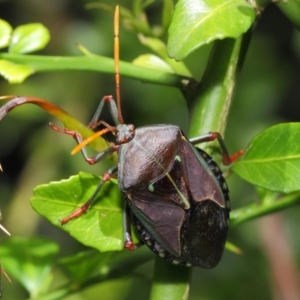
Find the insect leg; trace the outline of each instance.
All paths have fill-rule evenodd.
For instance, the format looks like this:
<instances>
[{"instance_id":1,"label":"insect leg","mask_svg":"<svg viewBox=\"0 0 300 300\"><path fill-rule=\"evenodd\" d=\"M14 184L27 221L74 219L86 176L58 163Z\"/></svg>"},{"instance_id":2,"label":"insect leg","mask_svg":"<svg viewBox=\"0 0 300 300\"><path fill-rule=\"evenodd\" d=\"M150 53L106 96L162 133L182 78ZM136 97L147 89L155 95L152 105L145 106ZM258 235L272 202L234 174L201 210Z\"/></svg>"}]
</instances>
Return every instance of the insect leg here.
<instances>
[{"instance_id":1,"label":"insect leg","mask_svg":"<svg viewBox=\"0 0 300 300\"><path fill-rule=\"evenodd\" d=\"M106 149L98 153L94 156L92 157L88 157L85 147L81 148L81 152L86 162L92 165L102 160L110 155L118 149L118 146L113 146L111 147ZM54 125L55 124L50 123L49 126L55 131L69 135L70 135L76 140L77 144L79 144L83 142L83 138L82 137L78 132L64 128L64 129L59 128Z\"/></svg>"},{"instance_id":2,"label":"insect leg","mask_svg":"<svg viewBox=\"0 0 300 300\"><path fill-rule=\"evenodd\" d=\"M120 87L119 56L119 6L116 6L114 17L114 50L115 72L116 94L117 104L112 96L104 96L99 105L89 125L89 127L93 129L103 122L99 122L99 118L105 103L108 103L110 113L113 119L115 125L124 124L123 117L121 111Z\"/></svg>"},{"instance_id":3,"label":"insect leg","mask_svg":"<svg viewBox=\"0 0 300 300\"><path fill-rule=\"evenodd\" d=\"M99 184L94 192L87 202L85 203L80 207L74 211L68 216L59 221L61 222L61 225L63 225L67 223L71 220L76 218L83 214L86 210L87 211L94 201L97 195L105 183L109 181L111 179L112 175L116 173L117 171L117 166L114 167L110 168L107 172L102 175L102 178Z\"/></svg>"},{"instance_id":4,"label":"insect leg","mask_svg":"<svg viewBox=\"0 0 300 300\"><path fill-rule=\"evenodd\" d=\"M238 159L238 157L244 154L244 150L240 150L232 155L229 155L229 153L226 147L223 139L220 133L216 132L210 132L208 133L195 138L190 139L190 141L193 145L205 142L208 142L213 141L217 139L218 142L220 146L222 154L222 160L225 165L228 165Z\"/></svg>"},{"instance_id":5,"label":"insect leg","mask_svg":"<svg viewBox=\"0 0 300 300\"><path fill-rule=\"evenodd\" d=\"M141 242L136 244L135 245L132 238L131 227L131 223L132 225L131 218L131 211L125 200L124 204L123 215L123 221L124 239L124 248L126 248L128 250L133 251L140 247L142 244Z\"/></svg>"},{"instance_id":6,"label":"insect leg","mask_svg":"<svg viewBox=\"0 0 300 300\"><path fill-rule=\"evenodd\" d=\"M124 248L125 248L132 251L136 249L136 248L133 242L131 232L131 222L130 217L131 213L129 208L126 202L124 202L123 217L123 221L124 239Z\"/></svg>"},{"instance_id":7,"label":"insect leg","mask_svg":"<svg viewBox=\"0 0 300 300\"><path fill-rule=\"evenodd\" d=\"M120 123L118 120L118 113L117 106L115 101L111 95L108 96L104 96L100 102L100 103L97 109L88 126L89 128L94 129L103 122L100 120L99 119L104 106L104 104L108 104L109 111L113 119L115 125L121 124Z\"/></svg>"}]
</instances>

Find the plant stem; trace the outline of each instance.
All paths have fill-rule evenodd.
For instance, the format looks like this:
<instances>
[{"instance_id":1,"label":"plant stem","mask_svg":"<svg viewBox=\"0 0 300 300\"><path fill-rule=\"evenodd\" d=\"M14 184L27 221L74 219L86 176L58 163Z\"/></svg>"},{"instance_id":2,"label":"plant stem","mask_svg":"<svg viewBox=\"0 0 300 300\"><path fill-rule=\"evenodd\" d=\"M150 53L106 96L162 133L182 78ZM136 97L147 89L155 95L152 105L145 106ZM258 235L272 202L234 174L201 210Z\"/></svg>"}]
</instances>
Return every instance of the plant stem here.
<instances>
[{"instance_id":1,"label":"plant stem","mask_svg":"<svg viewBox=\"0 0 300 300\"><path fill-rule=\"evenodd\" d=\"M252 203L239 209L232 211L231 214L230 226L234 226L259 217L279 211L300 203L300 192L286 195L275 201L274 198L272 202L263 202L263 200L261 204ZM273 197L277 197L278 194L272 193Z\"/></svg>"},{"instance_id":2,"label":"plant stem","mask_svg":"<svg viewBox=\"0 0 300 300\"><path fill-rule=\"evenodd\" d=\"M25 64L31 67L34 72L59 71L64 70L79 70L103 72L104 73L115 74L114 59L96 55L67 57L57 56L49 56L27 55L5 53L1 53L0 58L14 62L14 63ZM184 88L183 81L184 77L174 74L168 73L163 71L137 66L128 62L120 61L120 75L146 82L170 86L174 86L180 88Z\"/></svg>"},{"instance_id":3,"label":"plant stem","mask_svg":"<svg viewBox=\"0 0 300 300\"><path fill-rule=\"evenodd\" d=\"M179 300L188 299L189 291L189 283L191 276L192 272L192 268L188 268L176 266L164 261L160 257L156 257L155 263L154 278L153 287L151 291L150 299L153 300L162 299L166 299Z\"/></svg>"},{"instance_id":4,"label":"plant stem","mask_svg":"<svg viewBox=\"0 0 300 300\"><path fill-rule=\"evenodd\" d=\"M235 39L227 39L215 42L210 58L209 62L204 75L200 86L197 91L195 99L191 104L191 109L192 113L191 118L191 124L189 134L192 138L211 131L216 131L224 134L235 85L237 71L241 58L242 38Z\"/></svg>"},{"instance_id":5,"label":"plant stem","mask_svg":"<svg viewBox=\"0 0 300 300\"><path fill-rule=\"evenodd\" d=\"M236 39L238 40L228 39L216 42L200 88L191 103L195 103L192 109L191 127L189 136L197 136L210 131L215 131L224 132L229 109L231 102L236 79L237 70L240 63L244 56L241 53L243 38ZM191 275L192 268L181 268L170 264L162 260L158 257L156 259L154 275L154 283L152 287L151 299L187 299L189 291L189 282Z\"/></svg>"}]
</instances>

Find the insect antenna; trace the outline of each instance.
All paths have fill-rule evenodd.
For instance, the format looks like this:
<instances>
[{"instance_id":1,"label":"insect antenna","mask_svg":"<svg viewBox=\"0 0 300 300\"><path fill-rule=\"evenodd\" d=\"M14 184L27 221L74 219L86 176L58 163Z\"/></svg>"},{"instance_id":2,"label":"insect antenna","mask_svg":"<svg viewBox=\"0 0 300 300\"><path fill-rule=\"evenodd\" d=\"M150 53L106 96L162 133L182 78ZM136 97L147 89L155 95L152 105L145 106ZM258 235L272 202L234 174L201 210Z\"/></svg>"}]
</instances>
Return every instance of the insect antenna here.
<instances>
[{"instance_id":1,"label":"insect antenna","mask_svg":"<svg viewBox=\"0 0 300 300\"><path fill-rule=\"evenodd\" d=\"M84 140L75 147L73 149L71 152L72 155L76 154L78 152L87 145L98 137L99 137L107 133L107 132L111 132L116 131L116 127L108 127L95 133L86 139Z\"/></svg>"},{"instance_id":2,"label":"insect antenna","mask_svg":"<svg viewBox=\"0 0 300 300\"><path fill-rule=\"evenodd\" d=\"M120 86L120 82L119 61L120 52L119 41L119 6L116 6L115 12L114 15L114 53L115 73L115 78L116 92L116 96L118 115L118 120L120 124L124 124L124 122L121 109L121 105Z\"/></svg>"},{"instance_id":3,"label":"insect antenna","mask_svg":"<svg viewBox=\"0 0 300 300\"><path fill-rule=\"evenodd\" d=\"M116 98L117 106L117 117L119 124L124 124L121 107L120 85L119 62L119 10L119 6L116 6L115 12L114 15L114 55L115 77ZM77 145L72 151L71 154L74 155L96 138L101 136L110 131L115 132L117 128L112 126L97 132ZM111 99L111 96L107 96L107 98Z\"/></svg>"}]
</instances>

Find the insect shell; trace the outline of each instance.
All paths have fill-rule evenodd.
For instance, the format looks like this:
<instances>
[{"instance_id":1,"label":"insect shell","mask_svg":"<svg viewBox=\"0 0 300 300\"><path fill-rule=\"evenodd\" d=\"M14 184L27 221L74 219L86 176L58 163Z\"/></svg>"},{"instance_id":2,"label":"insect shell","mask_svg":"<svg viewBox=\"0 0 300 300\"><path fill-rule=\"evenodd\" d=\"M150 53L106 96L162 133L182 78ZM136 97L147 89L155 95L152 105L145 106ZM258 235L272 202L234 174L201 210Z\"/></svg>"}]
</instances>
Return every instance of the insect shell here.
<instances>
[{"instance_id":1,"label":"insect shell","mask_svg":"<svg viewBox=\"0 0 300 300\"><path fill-rule=\"evenodd\" d=\"M204 268L212 268L217 265L221 258L223 252L228 230L229 206L228 188L218 166L209 155L202 150L194 147L177 126L171 125L154 125L137 128L131 141L119 146L118 152L119 156L118 173L119 187L125 198L129 207L133 214L133 221L141 239L152 251L171 263L182 266L196 266Z\"/></svg>"},{"instance_id":2,"label":"insect shell","mask_svg":"<svg viewBox=\"0 0 300 300\"><path fill-rule=\"evenodd\" d=\"M133 125L124 123L121 111L119 66L119 42L118 37L119 29L119 9L117 5L115 13L114 26L115 40L116 101L109 95L103 97L89 125L90 129L95 129L99 124L103 124L106 128L96 133L84 141L78 133L65 129L61 130L52 126L54 130L65 133L74 137L78 143L76 152L81 150L86 161L91 164L97 163L114 152L118 151L118 167L112 168L102 175L102 179L91 198L85 204L60 221L64 225L71 220L78 217L88 209L105 182L109 181L112 175L118 174L119 189L125 197L127 206L132 214L133 221L142 241L154 252L169 262L182 266L197 266L205 268L211 268L217 265L221 258L223 252L228 230L229 206L228 188L218 167L211 157L203 151L194 147L194 143L206 142L218 139L223 155L223 162L229 164L233 161L229 155L219 133L209 133L199 137L191 142L183 134L177 126L165 124L146 126L135 129ZM87 156L83 147L95 138L104 134L109 131L113 132L116 136L116 143L91 158ZM104 105L108 105L115 126L111 126L99 119ZM131 250L135 249L126 217L124 232L125 247Z\"/></svg>"}]
</instances>

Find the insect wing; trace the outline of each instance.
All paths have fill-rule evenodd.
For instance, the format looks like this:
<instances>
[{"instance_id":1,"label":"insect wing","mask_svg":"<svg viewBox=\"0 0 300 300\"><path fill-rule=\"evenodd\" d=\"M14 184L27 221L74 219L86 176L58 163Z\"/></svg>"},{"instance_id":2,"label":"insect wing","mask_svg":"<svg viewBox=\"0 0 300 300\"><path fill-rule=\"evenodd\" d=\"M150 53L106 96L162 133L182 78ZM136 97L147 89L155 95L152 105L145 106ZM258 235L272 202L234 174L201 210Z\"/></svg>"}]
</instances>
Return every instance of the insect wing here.
<instances>
[{"instance_id":1,"label":"insect wing","mask_svg":"<svg viewBox=\"0 0 300 300\"><path fill-rule=\"evenodd\" d=\"M191 208L188 212L187 216L183 225L181 237L182 239L182 256L194 265L206 268L211 268L217 265L221 258L223 252L228 230L229 204L228 190L224 179L217 165L208 154L201 150L197 149L188 142L183 144L183 153L185 154L182 158L184 171L189 190L192 196L191 201Z\"/></svg>"},{"instance_id":2,"label":"insect wing","mask_svg":"<svg viewBox=\"0 0 300 300\"><path fill-rule=\"evenodd\" d=\"M180 239L180 232L185 216L185 211L179 206L171 202L165 201L159 198L154 194L145 191L143 192L135 192L133 196L132 200L128 200L129 207L141 224L147 231L147 234L143 233L143 229L139 230L139 226L137 226L140 236L144 243L148 245L154 252L156 247L161 246L176 257L180 255L181 250ZM152 236L159 245L155 245L155 242L151 240ZM148 243L154 244L152 246Z\"/></svg>"},{"instance_id":3,"label":"insect wing","mask_svg":"<svg viewBox=\"0 0 300 300\"><path fill-rule=\"evenodd\" d=\"M227 207L228 203L227 204L225 198L223 189L220 185L220 180L219 182L218 177L222 177L220 170L216 164L209 155L202 150L196 148L188 141L182 143L181 158L184 175L186 179L188 188L191 195L191 202L197 203L209 199L217 204L222 207ZM227 186L225 186L225 189L228 194ZM211 161L211 167L209 164ZM223 180L224 184L225 182L224 178Z\"/></svg>"}]
</instances>

